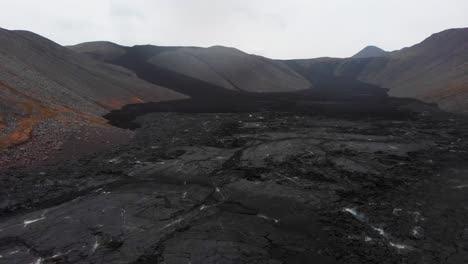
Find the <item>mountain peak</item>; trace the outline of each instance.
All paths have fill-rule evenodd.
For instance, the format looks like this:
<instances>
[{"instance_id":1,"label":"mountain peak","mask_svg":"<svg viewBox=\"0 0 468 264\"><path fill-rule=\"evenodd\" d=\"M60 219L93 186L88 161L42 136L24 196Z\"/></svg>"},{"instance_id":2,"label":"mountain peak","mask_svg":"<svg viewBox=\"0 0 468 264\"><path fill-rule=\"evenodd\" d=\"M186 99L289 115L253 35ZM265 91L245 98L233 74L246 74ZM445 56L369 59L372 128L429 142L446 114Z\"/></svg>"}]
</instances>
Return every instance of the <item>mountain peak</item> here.
<instances>
[{"instance_id":1,"label":"mountain peak","mask_svg":"<svg viewBox=\"0 0 468 264\"><path fill-rule=\"evenodd\" d=\"M112 42L106 41L94 41L92 42L86 42L71 46L68 46L68 48L76 52L83 53L87 54L96 59L104 61L110 61L115 58L121 56L126 53L125 47Z\"/></svg>"},{"instance_id":2,"label":"mountain peak","mask_svg":"<svg viewBox=\"0 0 468 264\"><path fill-rule=\"evenodd\" d=\"M368 46L353 56L351 57L354 58L365 58L380 57L384 57L388 56L388 52L387 52L380 48L375 46Z\"/></svg>"}]
</instances>

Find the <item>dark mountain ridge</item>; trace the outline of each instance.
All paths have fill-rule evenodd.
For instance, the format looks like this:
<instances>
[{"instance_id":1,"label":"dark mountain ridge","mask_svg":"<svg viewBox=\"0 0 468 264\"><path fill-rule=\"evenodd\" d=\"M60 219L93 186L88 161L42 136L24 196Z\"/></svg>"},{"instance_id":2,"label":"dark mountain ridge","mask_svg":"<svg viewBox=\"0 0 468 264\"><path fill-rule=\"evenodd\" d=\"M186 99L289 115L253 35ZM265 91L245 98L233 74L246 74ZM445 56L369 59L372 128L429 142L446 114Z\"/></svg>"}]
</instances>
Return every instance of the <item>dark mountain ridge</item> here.
<instances>
[{"instance_id":1,"label":"dark mountain ridge","mask_svg":"<svg viewBox=\"0 0 468 264\"><path fill-rule=\"evenodd\" d=\"M294 60L293 62L302 68L301 72L312 70L330 75L343 77L377 85L388 89L390 96L415 98L432 103L437 103L443 110L460 113L468 113L468 28L461 28L448 30L434 34L419 44L389 53L387 57L335 59L331 58L326 58L306 60Z\"/></svg>"},{"instance_id":2,"label":"dark mountain ridge","mask_svg":"<svg viewBox=\"0 0 468 264\"><path fill-rule=\"evenodd\" d=\"M323 84L323 74L335 85L326 85L326 89L339 87L347 93L353 93L352 85L344 85L345 82L358 81L379 86L388 89L390 96L416 98L426 102L438 104L440 108L452 112L463 113L468 111L468 28L446 30L435 34L418 44L394 52L386 52L374 46L367 47L353 57L345 59L323 58L318 59L281 61L273 65L274 72L280 69L281 74L259 73L254 70L254 74L249 76L248 72L252 70L249 63L233 63L231 54L243 53L237 50L223 47L200 48L190 47L159 47L153 46L126 48L128 50L139 49L131 55L144 52L145 56L139 55L140 61L144 60L159 67L204 81L229 90L236 90L269 92L273 91L280 92L296 90L304 90L311 87L319 91L324 91L323 87L314 87L318 83ZM97 44L88 43L86 53L97 58L107 55L100 48L91 48ZM261 65L272 64L271 60L259 57L242 54L256 61L263 61ZM229 64L235 64L239 67L233 69ZM78 44L77 51L85 49ZM297 74L302 76L306 81L297 78ZM115 56L111 58L116 62L119 56ZM264 78L271 80L265 84ZM217 65L222 61L225 65ZM287 89L283 87L295 87ZM363 91L355 91L359 94Z\"/></svg>"},{"instance_id":3,"label":"dark mountain ridge","mask_svg":"<svg viewBox=\"0 0 468 264\"><path fill-rule=\"evenodd\" d=\"M281 62L258 56L248 54L234 48L215 46L207 48L187 47L164 47L148 45L129 47L120 47L118 54L114 52L115 46L109 51L103 49L102 43L85 43L70 47L71 49L88 54L92 57L116 64L130 60L141 63L148 63L167 70L204 81L225 89L250 92L285 92L309 89L312 85L300 75Z\"/></svg>"}]
</instances>

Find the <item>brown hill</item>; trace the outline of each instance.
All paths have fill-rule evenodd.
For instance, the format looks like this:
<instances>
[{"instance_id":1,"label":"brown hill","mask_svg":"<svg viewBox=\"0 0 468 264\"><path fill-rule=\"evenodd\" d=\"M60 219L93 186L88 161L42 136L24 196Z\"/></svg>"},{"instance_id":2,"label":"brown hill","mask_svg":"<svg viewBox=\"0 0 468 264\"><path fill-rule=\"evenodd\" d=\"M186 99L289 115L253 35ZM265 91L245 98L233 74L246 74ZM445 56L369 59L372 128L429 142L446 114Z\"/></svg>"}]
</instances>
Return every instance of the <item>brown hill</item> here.
<instances>
[{"instance_id":1,"label":"brown hill","mask_svg":"<svg viewBox=\"0 0 468 264\"><path fill-rule=\"evenodd\" d=\"M105 122L100 116L113 109L119 108L127 103L137 103L145 101L156 101L186 98L186 96L165 88L138 79L134 73L124 68L96 61L70 50L31 32L0 29L0 124L1 128L0 137L0 148L21 143L28 139L34 128L39 125L45 120L49 120L104 126Z\"/></svg>"}]
</instances>

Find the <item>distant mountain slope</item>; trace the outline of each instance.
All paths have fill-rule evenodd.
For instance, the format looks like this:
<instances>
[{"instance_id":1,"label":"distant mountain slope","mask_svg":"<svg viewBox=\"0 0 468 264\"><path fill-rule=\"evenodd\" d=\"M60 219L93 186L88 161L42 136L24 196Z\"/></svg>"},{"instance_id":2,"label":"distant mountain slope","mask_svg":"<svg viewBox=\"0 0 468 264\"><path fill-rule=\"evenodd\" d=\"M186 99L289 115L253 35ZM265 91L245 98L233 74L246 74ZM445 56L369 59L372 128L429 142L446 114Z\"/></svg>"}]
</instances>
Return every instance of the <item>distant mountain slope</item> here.
<instances>
[{"instance_id":1,"label":"distant mountain slope","mask_svg":"<svg viewBox=\"0 0 468 264\"><path fill-rule=\"evenodd\" d=\"M343 76L338 76L334 74L334 69L341 60L342 59L320 58L322 59L306 60L295 60L285 61L286 64L309 80L313 85L314 88L309 91L323 98L330 98L370 100L374 100L387 97L388 90L372 84L365 83L361 81L357 80L353 77Z\"/></svg>"},{"instance_id":2,"label":"distant mountain slope","mask_svg":"<svg viewBox=\"0 0 468 264\"><path fill-rule=\"evenodd\" d=\"M388 89L391 96L416 98L428 102L437 103L442 109L453 112L468 113L468 28L447 30L433 35L417 45L390 53L388 57L336 59L320 59L306 60L302 64L313 65L313 70L332 75L357 80L381 86Z\"/></svg>"},{"instance_id":3,"label":"distant mountain slope","mask_svg":"<svg viewBox=\"0 0 468 264\"><path fill-rule=\"evenodd\" d=\"M115 63L121 65L119 62L132 60L135 64L138 59L140 64L148 63L156 66L162 68L227 89L232 90L252 92L283 92L303 90L310 88L311 86L310 82L283 63L262 57L248 54L236 49L219 46L207 48L179 47L138 46L126 48L127 52L121 56L112 57L107 54L115 54L115 45L104 45L97 43L84 43L69 47L76 51L85 53L95 58L100 58L106 61ZM129 56L135 56L135 58L129 58ZM105 46L107 50L101 48Z\"/></svg>"},{"instance_id":4,"label":"distant mountain slope","mask_svg":"<svg viewBox=\"0 0 468 264\"><path fill-rule=\"evenodd\" d=\"M369 58L380 57L384 57L388 56L388 53L385 51L375 46L368 46L353 56L351 57L354 58Z\"/></svg>"},{"instance_id":5,"label":"distant mountain slope","mask_svg":"<svg viewBox=\"0 0 468 264\"><path fill-rule=\"evenodd\" d=\"M175 51L162 53L150 59L149 62L195 78L200 78L205 81L212 82L225 88L253 92L279 92L300 90L304 90L311 87L310 83L283 63L274 61L263 57L247 54L236 49L218 46L207 48L189 48L179 49ZM193 68L188 62L193 63Z\"/></svg>"},{"instance_id":6,"label":"distant mountain slope","mask_svg":"<svg viewBox=\"0 0 468 264\"><path fill-rule=\"evenodd\" d=\"M77 52L82 53L88 54L96 59L103 61L109 61L114 59L125 54L126 52L125 48L117 44L111 42L105 41L97 41L93 42L87 42L72 46L66 46L69 48Z\"/></svg>"},{"instance_id":7,"label":"distant mountain slope","mask_svg":"<svg viewBox=\"0 0 468 264\"><path fill-rule=\"evenodd\" d=\"M45 118L64 119L72 118L104 123L99 117L110 110L118 108L126 104L147 101L156 101L186 98L186 96L165 88L138 79L135 74L124 68L92 60L31 32L0 29L0 124L3 128L0 134L0 145L5 146L22 142L28 135L34 126L38 124Z\"/></svg>"}]
</instances>

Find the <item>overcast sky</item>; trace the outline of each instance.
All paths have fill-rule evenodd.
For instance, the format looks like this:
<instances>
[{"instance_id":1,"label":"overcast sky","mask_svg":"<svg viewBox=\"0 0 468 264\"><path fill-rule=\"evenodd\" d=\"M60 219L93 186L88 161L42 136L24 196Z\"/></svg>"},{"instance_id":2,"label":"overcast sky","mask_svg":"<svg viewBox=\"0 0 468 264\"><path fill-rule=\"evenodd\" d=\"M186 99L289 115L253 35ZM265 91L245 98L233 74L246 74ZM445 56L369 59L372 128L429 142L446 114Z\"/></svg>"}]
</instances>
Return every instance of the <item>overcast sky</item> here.
<instances>
[{"instance_id":1,"label":"overcast sky","mask_svg":"<svg viewBox=\"0 0 468 264\"><path fill-rule=\"evenodd\" d=\"M418 43L433 33L456 27L468 27L468 0L39 0L0 0L0 26L9 29L23 29L35 32L64 45L96 40L107 40L126 45L142 44L207 46L220 45L236 47L247 52L274 58L309 58L326 56L339 57L349 57L367 45L375 45L387 50L393 50Z\"/></svg>"}]
</instances>

